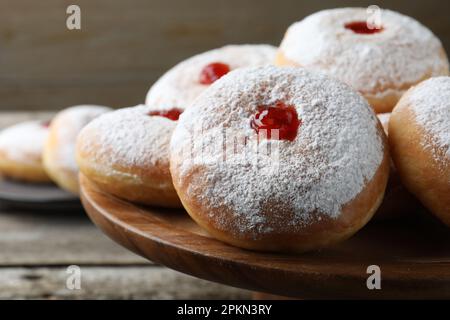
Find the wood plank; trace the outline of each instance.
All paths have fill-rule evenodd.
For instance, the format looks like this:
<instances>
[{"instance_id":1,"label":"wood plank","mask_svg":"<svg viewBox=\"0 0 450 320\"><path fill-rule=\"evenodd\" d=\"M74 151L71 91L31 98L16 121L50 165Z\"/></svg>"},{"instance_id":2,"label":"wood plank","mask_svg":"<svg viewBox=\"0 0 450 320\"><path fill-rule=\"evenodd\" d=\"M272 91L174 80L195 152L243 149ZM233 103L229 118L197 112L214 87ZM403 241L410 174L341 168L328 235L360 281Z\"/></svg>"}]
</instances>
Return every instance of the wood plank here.
<instances>
[{"instance_id":1,"label":"wood plank","mask_svg":"<svg viewBox=\"0 0 450 320\"><path fill-rule=\"evenodd\" d=\"M148 261L132 253L118 245L108 238L92 224L83 212L29 212L11 211L0 207L0 266L25 266L54 265L85 264L103 264L112 265L135 264L149 264Z\"/></svg>"},{"instance_id":2,"label":"wood plank","mask_svg":"<svg viewBox=\"0 0 450 320\"><path fill-rule=\"evenodd\" d=\"M94 104L103 105L115 108L133 106L144 103L145 95L149 87L150 80L142 83L131 82L113 84L101 82L90 86L78 84L56 85L44 85L38 81L28 84L20 83L20 79L9 82L2 82L0 79L0 110L40 110L45 109L50 110L60 110L73 105L84 104Z\"/></svg>"},{"instance_id":3,"label":"wood plank","mask_svg":"<svg viewBox=\"0 0 450 320\"><path fill-rule=\"evenodd\" d=\"M47 111L36 111L28 112L6 111L0 111L0 129L5 128L11 125L25 121L32 120L46 120L51 119L55 112Z\"/></svg>"},{"instance_id":4,"label":"wood plank","mask_svg":"<svg viewBox=\"0 0 450 320\"><path fill-rule=\"evenodd\" d=\"M91 267L81 266L81 290L69 290L66 286L67 277L66 268L0 268L0 299L246 299L250 298L250 293L247 291L221 285L198 279L173 271L164 268L156 267Z\"/></svg>"}]
</instances>

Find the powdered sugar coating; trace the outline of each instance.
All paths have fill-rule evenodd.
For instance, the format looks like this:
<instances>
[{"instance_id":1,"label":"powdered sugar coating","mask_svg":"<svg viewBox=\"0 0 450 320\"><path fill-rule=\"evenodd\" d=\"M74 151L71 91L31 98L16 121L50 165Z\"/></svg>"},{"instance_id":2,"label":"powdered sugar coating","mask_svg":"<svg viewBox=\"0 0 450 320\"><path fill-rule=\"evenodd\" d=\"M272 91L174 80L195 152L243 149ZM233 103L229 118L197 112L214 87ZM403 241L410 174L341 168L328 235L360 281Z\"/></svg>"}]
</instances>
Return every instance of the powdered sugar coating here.
<instances>
[{"instance_id":1,"label":"powdered sugar coating","mask_svg":"<svg viewBox=\"0 0 450 320\"><path fill-rule=\"evenodd\" d=\"M149 108L143 105L120 109L103 115L95 119L84 128L79 135L77 148L79 152L91 154L93 163L100 163L108 167L125 167L134 166L142 168L150 167L160 164L166 165L168 171L169 161L169 143L172 132L176 125L176 122L160 116L148 116ZM92 141L93 139L96 143L86 143L85 141ZM167 181L169 186L171 181Z\"/></svg>"},{"instance_id":2,"label":"powdered sugar coating","mask_svg":"<svg viewBox=\"0 0 450 320\"><path fill-rule=\"evenodd\" d=\"M450 159L450 77L436 77L423 82L409 91L407 97L414 113L417 121L431 137L433 146L424 138L421 142L424 146L436 152L435 147L440 150Z\"/></svg>"},{"instance_id":3,"label":"powdered sugar coating","mask_svg":"<svg viewBox=\"0 0 450 320\"><path fill-rule=\"evenodd\" d=\"M428 77L448 74L449 65L447 60L442 55L443 51L441 42L432 32L414 19L390 10L382 10L380 14L383 31L372 34L357 34L343 26L347 23L357 21L366 21L369 16L365 8L342 8L320 11L290 26L279 48L287 58L309 69L322 71L348 84L363 94L368 94L381 98L392 93L392 90L404 92L410 86L415 84Z\"/></svg>"},{"instance_id":4,"label":"powdered sugar coating","mask_svg":"<svg viewBox=\"0 0 450 320\"><path fill-rule=\"evenodd\" d=\"M48 129L42 121L25 121L27 122L20 123L7 128L0 132L0 151L11 160L29 164L34 164L37 159L41 159L44 143L48 135Z\"/></svg>"},{"instance_id":5,"label":"powdered sugar coating","mask_svg":"<svg viewBox=\"0 0 450 320\"><path fill-rule=\"evenodd\" d=\"M263 45L229 45L196 55L178 64L162 76L150 89L147 95L145 104L152 108L162 110L176 108L184 109L188 107L193 100L209 86L201 84L199 81L200 74L203 68L207 65L214 62L221 62L229 65L231 70L242 67L267 65L273 62L275 55L275 47L268 45Z\"/></svg>"},{"instance_id":6,"label":"powdered sugar coating","mask_svg":"<svg viewBox=\"0 0 450 320\"><path fill-rule=\"evenodd\" d=\"M276 213L280 228L304 225L319 219L324 215L336 219L340 214L342 206L354 198L374 175L382 161L384 152L383 142L378 130L376 117L366 101L346 85L318 74L314 74L299 68L260 67L239 69L230 73L215 83L206 91L182 114L171 140L171 168L178 173L178 180L173 180L176 186L190 180L186 197L194 198L206 208L231 208L238 221L233 232L252 232L256 238L263 233L273 231L266 224L265 210L271 210ZM223 154L223 132L228 130L232 133L255 139L256 133L250 126L250 120L260 105L269 105L277 101L294 106L302 122L297 137L293 142L263 139L257 144L242 144L237 151ZM278 151L274 162L273 155L264 154L268 147ZM289 211L294 212L294 217L290 218L282 215ZM272 208L265 207L269 200L272 204Z\"/></svg>"},{"instance_id":7,"label":"powdered sugar coating","mask_svg":"<svg viewBox=\"0 0 450 320\"><path fill-rule=\"evenodd\" d=\"M56 129L53 133L56 139L59 143L56 149L52 153L52 157L55 163L60 167L75 172L79 170L75 159L75 148L77 136L84 126L97 117L102 114L113 110L105 106L91 105L81 105L76 106L70 107L58 113L52 121L51 130Z\"/></svg>"}]
</instances>

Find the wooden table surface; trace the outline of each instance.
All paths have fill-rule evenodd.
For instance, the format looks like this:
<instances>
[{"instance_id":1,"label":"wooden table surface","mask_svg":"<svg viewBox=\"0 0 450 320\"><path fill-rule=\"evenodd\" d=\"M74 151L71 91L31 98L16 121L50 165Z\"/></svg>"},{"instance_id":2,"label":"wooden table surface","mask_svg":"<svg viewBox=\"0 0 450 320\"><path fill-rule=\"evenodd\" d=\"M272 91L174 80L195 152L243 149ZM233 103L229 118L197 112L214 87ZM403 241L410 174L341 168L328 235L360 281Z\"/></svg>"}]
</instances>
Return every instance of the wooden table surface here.
<instances>
[{"instance_id":1,"label":"wooden table surface","mask_svg":"<svg viewBox=\"0 0 450 320\"><path fill-rule=\"evenodd\" d=\"M121 247L101 233L90 221L84 212L31 212L19 211L0 206L0 299L93 299L97 298L114 299L126 299L130 298L143 299L234 299L250 298L250 292L225 286L194 278L151 263ZM51 117L51 113L44 112L34 113L0 112L0 128L23 120L36 118L43 119ZM67 268L71 265L78 265L81 269L81 290L70 290L66 288Z\"/></svg>"}]
</instances>

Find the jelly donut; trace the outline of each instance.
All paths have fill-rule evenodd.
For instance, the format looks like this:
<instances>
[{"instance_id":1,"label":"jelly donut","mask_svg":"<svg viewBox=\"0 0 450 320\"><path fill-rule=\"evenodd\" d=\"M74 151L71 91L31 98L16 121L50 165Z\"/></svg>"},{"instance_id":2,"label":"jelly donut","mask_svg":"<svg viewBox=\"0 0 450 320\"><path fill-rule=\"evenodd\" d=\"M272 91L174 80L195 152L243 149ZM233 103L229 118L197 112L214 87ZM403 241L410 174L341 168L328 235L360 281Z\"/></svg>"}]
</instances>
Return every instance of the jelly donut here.
<instances>
[{"instance_id":1,"label":"jelly donut","mask_svg":"<svg viewBox=\"0 0 450 320\"><path fill-rule=\"evenodd\" d=\"M348 84L361 93L369 102L377 113L390 112L403 94L408 88L430 77L449 74L449 65L446 54L440 41L430 30L412 18L390 10L380 10L380 25L369 23L371 19L365 8L341 8L336 9L320 11L290 26L286 33L277 53L276 64L281 65L301 66L309 69L321 71Z\"/></svg>"},{"instance_id":2,"label":"jelly donut","mask_svg":"<svg viewBox=\"0 0 450 320\"><path fill-rule=\"evenodd\" d=\"M184 206L192 218L217 239L239 247L264 251L299 252L322 248L349 237L365 225L376 211L382 200L389 173L389 155L381 125L366 100L344 83L298 68L280 68L269 66L236 70L215 83L197 99L182 115L171 139L170 166L174 185Z\"/></svg>"},{"instance_id":3,"label":"jelly donut","mask_svg":"<svg viewBox=\"0 0 450 320\"><path fill-rule=\"evenodd\" d=\"M7 128L0 132L0 175L10 178L26 182L41 182L46 183L51 181L44 169L42 161L42 153L45 140L48 134L48 123L40 121L27 121Z\"/></svg>"},{"instance_id":4,"label":"jelly donut","mask_svg":"<svg viewBox=\"0 0 450 320\"><path fill-rule=\"evenodd\" d=\"M145 104L156 109L166 110L174 108L184 109L201 93L212 83L231 70L242 67L267 65L273 63L276 51L275 47L268 45L229 45L196 55L178 64L167 72L152 86L147 95Z\"/></svg>"},{"instance_id":5,"label":"jelly donut","mask_svg":"<svg viewBox=\"0 0 450 320\"><path fill-rule=\"evenodd\" d=\"M395 164L403 183L422 203L425 207L446 224L450 227L450 84L450 77L437 77L425 81L407 91L394 109L389 124L389 142Z\"/></svg>"},{"instance_id":6,"label":"jelly donut","mask_svg":"<svg viewBox=\"0 0 450 320\"><path fill-rule=\"evenodd\" d=\"M79 194L78 171L78 167L75 160L75 150L76 138L83 127L96 117L106 112L111 111L109 107L90 105L81 105L68 108L58 113L52 121L49 130L49 134L44 146L43 161L45 169L54 182L62 188L67 190L75 194Z\"/></svg>"},{"instance_id":7,"label":"jelly donut","mask_svg":"<svg viewBox=\"0 0 450 320\"><path fill-rule=\"evenodd\" d=\"M169 113L149 110L147 106L140 105L135 107L120 109L116 111L102 115L91 122L79 133L77 144L77 161L81 173L88 179L94 183L102 190L123 199L143 204L167 207L182 207L173 186L169 170L169 144L171 135L179 115L173 111Z\"/></svg>"},{"instance_id":8,"label":"jelly donut","mask_svg":"<svg viewBox=\"0 0 450 320\"><path fill-rule=\"evenodd\" d=\"M417 200L403 185L392 160L390 161L390 173L383 201L382 202L376 213L375 218L382 220L386 219L390 219L408 216L418 212L422 208L420 204ZM377 115L382 125L387 136L388 134L388 126L391 113L383 113Z\"/></svg>"}]
</instances>

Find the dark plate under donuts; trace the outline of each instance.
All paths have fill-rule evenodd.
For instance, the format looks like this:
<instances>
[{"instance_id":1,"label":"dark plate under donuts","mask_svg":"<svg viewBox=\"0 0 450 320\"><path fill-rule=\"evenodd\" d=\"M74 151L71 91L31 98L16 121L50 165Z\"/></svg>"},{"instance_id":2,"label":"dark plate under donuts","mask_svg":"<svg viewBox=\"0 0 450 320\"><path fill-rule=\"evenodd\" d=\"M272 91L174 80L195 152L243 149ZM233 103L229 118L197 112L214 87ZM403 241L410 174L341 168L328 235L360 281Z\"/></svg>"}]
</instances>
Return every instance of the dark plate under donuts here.
<instances>
[{"instance_id":1,"label":"dark plate under donuts","mask_svg":"<svg viewBox=\"0 0 450 320\"><path fill-rule=\"evenodd\" d=\"M11 180L0 177L0 205L21 209L40 210L81 210L82 208L79 198L72 194L59 188L53 184L25 183Z\"/></svg>"}]
</instances>

